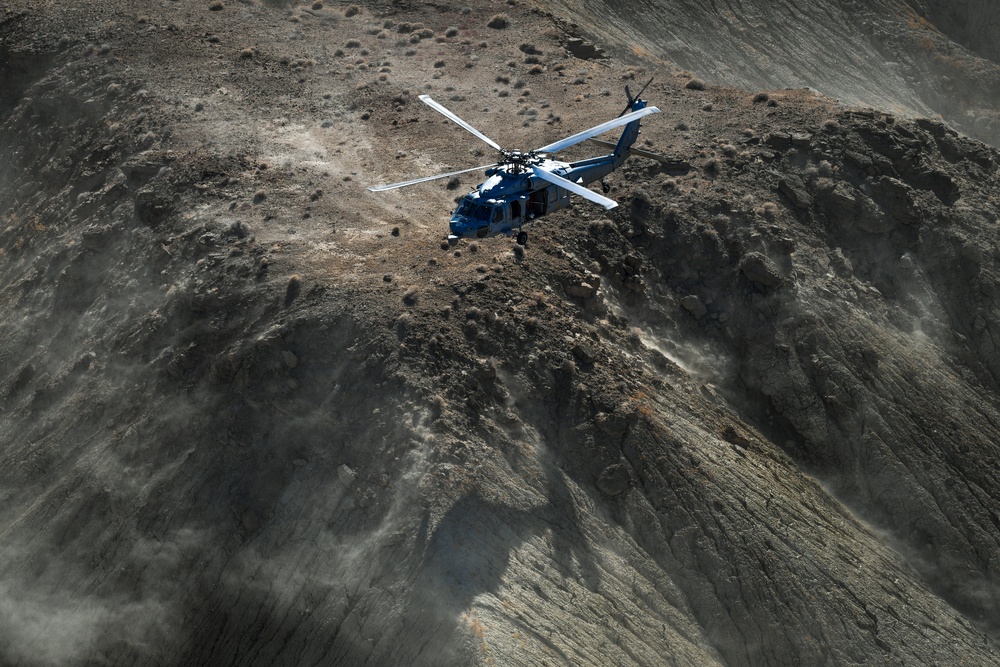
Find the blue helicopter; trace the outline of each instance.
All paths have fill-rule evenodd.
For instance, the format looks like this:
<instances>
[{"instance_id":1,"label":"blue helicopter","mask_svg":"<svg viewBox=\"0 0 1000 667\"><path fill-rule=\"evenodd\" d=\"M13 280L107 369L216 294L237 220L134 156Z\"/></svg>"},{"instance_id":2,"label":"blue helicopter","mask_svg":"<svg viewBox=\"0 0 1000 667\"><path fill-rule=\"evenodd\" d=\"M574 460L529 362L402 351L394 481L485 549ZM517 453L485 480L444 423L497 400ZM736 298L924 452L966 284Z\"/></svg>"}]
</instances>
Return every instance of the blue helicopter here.
<instances>
[{"instance_id":1,"label":"blue helicopter","mask_svg":"<svg viewBox=\"0 0 1000 667\"><path fill-rule=\"evenodd\" d=\"M661 111L639 98L648 84L633 98L626 85L628 103L619 117L558 141L527 152L506 150L428 95L419 96L420 100L500 152L500 158L496 163L382 186L370 187L370 191L377 192L399 188L484 169L487 179L460 200L450 219L448 242L453 245L463 238L483 239L498 235L515 235L518 245L526 245L528 236L522 228L534 219L570 205L570 194L575 194L608 209L616 208L617 202L583 187L603 178L621 165L631 153L663 161L663 156L632 147L639 134L641 117ZM588 139L614 150L610 154L574 162L563 162L550 157L560 151ZM593 139L597 135L624 125L624 130L616 144Z\"/></svg>"}]
</instances>

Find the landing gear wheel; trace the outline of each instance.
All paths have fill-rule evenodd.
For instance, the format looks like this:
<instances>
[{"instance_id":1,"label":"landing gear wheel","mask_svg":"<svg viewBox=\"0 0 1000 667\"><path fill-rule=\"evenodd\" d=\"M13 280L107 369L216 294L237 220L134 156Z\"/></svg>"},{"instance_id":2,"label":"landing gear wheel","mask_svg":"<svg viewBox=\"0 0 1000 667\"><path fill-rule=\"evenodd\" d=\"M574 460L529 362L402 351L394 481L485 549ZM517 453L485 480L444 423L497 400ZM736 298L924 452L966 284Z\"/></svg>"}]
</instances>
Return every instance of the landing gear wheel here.
<instances>
[{"instance_id":1,"label":"landing gear wheel","mask_svg":"<svg viewBox=\"0 0 1000 667\"><path fill-rule=\"evenodd\" d=\"M528 238L527 232L522 231L517 234L516 239L517 244L524 246L526 245Z\"/></svg>"}]
</instances>

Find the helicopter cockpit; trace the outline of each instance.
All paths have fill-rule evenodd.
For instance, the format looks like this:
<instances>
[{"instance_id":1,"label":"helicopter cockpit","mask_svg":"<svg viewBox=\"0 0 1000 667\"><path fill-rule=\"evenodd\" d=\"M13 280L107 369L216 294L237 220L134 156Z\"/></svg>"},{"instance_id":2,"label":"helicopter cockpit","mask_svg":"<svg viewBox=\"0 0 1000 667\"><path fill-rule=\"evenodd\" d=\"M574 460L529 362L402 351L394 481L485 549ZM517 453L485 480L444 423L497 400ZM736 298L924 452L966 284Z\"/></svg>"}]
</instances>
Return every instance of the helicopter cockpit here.
<instances>
[{"instance_id":1,"label":"helicopter cockpit","mask_svg":"<svg viewBox=\"0 0 1000 667\"><path fill-rule=\"evenodd\" d=\"M473 237L484 238L490 234L491 228L503 223L506 219L504 202L492 200L483 201L473 196L466 196L460 202L457 208L451 215L449 241L454 242L463 237Z\"/></svg>"},{"instance_id":2,"label":"helicopter cockpit","mask_svg":"<svg viewBox=\"0 0 1000 667\"><path fill-rule=\"evenodd\" d=\"M465 217L470 220L475 220L487 224L493 220L499 208L488 204L482 204L475 201L468 197L464 197L453 215Z\"/></svg>"}]
</instances>

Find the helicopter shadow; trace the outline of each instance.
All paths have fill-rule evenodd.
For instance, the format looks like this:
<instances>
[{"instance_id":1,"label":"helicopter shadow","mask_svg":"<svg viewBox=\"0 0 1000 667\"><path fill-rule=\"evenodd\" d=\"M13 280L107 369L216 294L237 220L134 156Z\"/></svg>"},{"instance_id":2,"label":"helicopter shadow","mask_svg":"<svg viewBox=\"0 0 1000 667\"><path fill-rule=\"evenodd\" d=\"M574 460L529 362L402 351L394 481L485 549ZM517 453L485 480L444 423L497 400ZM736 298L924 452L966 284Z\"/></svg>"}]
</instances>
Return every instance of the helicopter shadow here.
<instances>
[{"instance_id":1,"label":"helicopter shadow","mask_svg":"<svg viewBox=\"0 0 1000 667\"><path fill-rule=\"evenodd\" d=\"M600 587L600 569L584 535L572 493L561 471L551 462L545 466L547 502L529 509L520 509L485 499L474 491L458 500L446 513L430 535L426 533L428 520L426 516L422 533L426 537L424 565L417 583L413 611L435 611L454 619L471 608L478 595L499 593L512 559L524 557L529 561L518 565L519 573L526 568L537 568L531 556L521 551L521 547L534 537L549 537L551 552L540 559L547 564L554 563L560 577L573 579L595 591ZM518 579L540 592L543 577L527 572Z\"/></svg>"}]
</instances>

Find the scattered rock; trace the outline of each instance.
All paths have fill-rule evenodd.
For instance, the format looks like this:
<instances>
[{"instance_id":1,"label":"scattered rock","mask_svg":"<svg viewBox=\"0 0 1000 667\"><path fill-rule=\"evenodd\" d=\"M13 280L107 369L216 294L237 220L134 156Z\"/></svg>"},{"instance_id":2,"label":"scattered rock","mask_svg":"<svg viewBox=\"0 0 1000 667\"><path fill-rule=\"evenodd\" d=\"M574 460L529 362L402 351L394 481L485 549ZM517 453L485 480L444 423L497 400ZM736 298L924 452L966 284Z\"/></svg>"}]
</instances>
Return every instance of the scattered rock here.
<instances>
[{"instance_id":1,"label":"scattered rock","mask_svg":"<svg viewBox=\"0 0 1000 667\"><path fill-rule=\"evenodd\" d=\"M563 42L563 46L570 55L581 60L592 60L603 59L607 57L605 52L600 48L582 38L572 37L567 39Z\"/></svg>"},{"instance_id":2,"label":"scattered rock","mask_svg":"<svg viewBox=\"0 0 1000 667\"><path fill-rule=\"evenodd\" d=\"M744 257L740 264L740 269L747 279L765 288L779 288L784 282L784 278L777 266L771 259L758 252L751 252Z\"/></svg>"},{"instance_id":3,"label":"scattered rock","mask_svg":"<svg viewBox=\"0 0 1000 667\"><path fill-rule=\"evenodd\" d=\"M628 426L627 420L623 415L616 413L602 413L597 414L594 419L595 426L601 433L616 438L622 437L627 430Z\"/></svg>"},{"instance_id":4,"label":"scattered rock","mask_svg":"<svg viewBox=\"0 0 1000 667\"><path fill-rule=\"evenodd\" d=\"M697 295L688 295L680 299L680 304L696 319L700 319L707 314L708 309Z\"/></svg>"},{"instance_id":5,"label":"scattered rock","mask_svg":"<svg viewBox=\"0 0 1000 667\"><path fill-rule=\"evenodd\" d=\"M617 496L629 489L630 477L628 469L624 464L615 464L604 469L598 477L596 483L601 492L608 496Z\"/></svg>"},{"instance_id":6,"label":"scattered rock","mask_svg":"<svg viewBox=\"0 0 1000 667\"><path fill-rule=\"evenodd\" d=\"M804 209L810 209L813 205L813 199L807 190L805 184L799 176L792 174L782 179L779 183L779 191L787 197L797 208Z\"/></svg>"}]
</instances>

